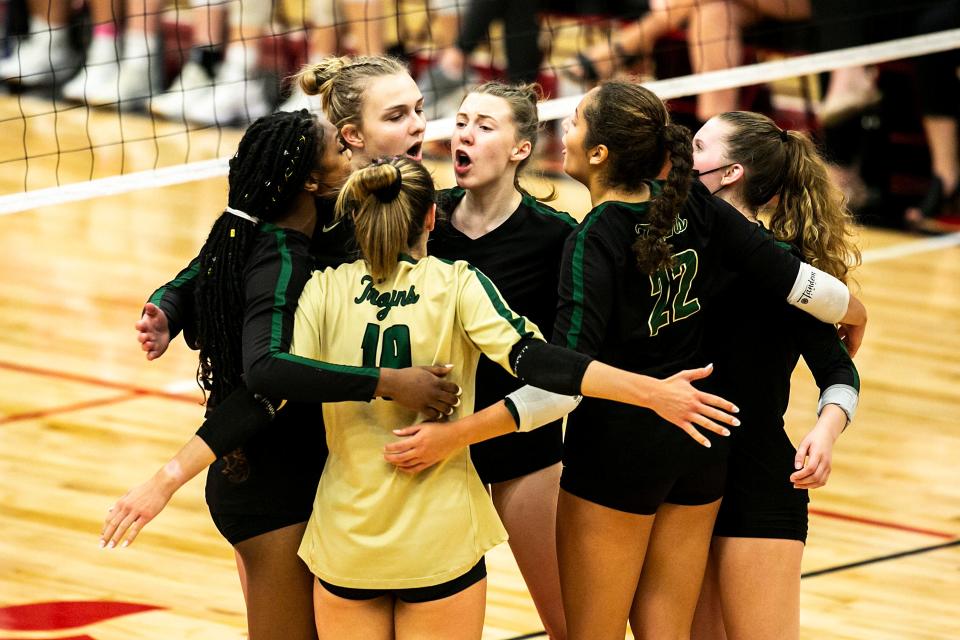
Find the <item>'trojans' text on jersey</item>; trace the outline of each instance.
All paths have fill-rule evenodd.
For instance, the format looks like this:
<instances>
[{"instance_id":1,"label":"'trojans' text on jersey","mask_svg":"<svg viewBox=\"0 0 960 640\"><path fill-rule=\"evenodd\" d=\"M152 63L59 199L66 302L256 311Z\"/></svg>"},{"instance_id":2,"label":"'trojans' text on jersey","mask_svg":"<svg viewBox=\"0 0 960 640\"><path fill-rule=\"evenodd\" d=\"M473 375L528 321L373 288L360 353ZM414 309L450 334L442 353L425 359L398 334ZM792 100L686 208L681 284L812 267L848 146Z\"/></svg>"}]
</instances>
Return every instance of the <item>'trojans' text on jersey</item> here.
<instances>
[{"instance_id":1,"label":"'trojans' text on jersey","mask_svg":"<svg viewBox=\"0 0 960 640\"><path fill-rule=\"evenodd\" d=\"M411 285L408 291L396 290L382 293L373 286L373 278L369 275L365 275L360 280L361 284L366 283L366 289L354 301L358 304L368 301L373 305L381 308L376 317L381 321L385 320L391 309L397 306L405 306L417 303L420 297L415 290L415 286Z\"/></svg>"}]
</instances>

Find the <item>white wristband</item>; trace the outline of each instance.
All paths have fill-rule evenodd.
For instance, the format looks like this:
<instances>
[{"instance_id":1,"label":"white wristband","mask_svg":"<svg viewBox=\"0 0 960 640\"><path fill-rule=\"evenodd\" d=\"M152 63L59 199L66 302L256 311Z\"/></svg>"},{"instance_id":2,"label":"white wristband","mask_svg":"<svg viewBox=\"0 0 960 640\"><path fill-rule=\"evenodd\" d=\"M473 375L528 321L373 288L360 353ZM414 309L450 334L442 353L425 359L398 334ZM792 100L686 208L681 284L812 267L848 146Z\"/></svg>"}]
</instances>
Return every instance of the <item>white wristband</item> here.
<instances>
[{"instance_id":1,"label":"white wristband","mask_svg":"<svg viewBox=\"0 0 960 640\"><path fill-rule=\"evenodd\" d=\"M846 315L850 297L849 289L838 279L806 263L801 263L795 282L787 298L788 303L812 315L821 321L836 324Z\"/></svg>"},{"instance_id":2,"label":"white wristband","mask_svg":"<svg viewBox=\"0 0 960 640\"><path fill-rule=\"evenodd\" d=\"M842 384L834 384L825 389L820 398L817 411L818 417L826 404L834 404L843 410L847 417L847 424L852 422L858 405L859 395L858 391L854 388L848 385Z\"/></svg>"},{"instance_id":3,"label":"white wristband","mask_svg":"<svg viewBox=\"0 0 960 640\"><path fill-rule=\"evenodd\" d=\"M511 393L507 396L513 403L517 410L519 420L518 431L529 431L563 418L577 407L582 399L582 396L570 396L553 393L530 385L527 385Z\"/></svg>"}]
</instances>

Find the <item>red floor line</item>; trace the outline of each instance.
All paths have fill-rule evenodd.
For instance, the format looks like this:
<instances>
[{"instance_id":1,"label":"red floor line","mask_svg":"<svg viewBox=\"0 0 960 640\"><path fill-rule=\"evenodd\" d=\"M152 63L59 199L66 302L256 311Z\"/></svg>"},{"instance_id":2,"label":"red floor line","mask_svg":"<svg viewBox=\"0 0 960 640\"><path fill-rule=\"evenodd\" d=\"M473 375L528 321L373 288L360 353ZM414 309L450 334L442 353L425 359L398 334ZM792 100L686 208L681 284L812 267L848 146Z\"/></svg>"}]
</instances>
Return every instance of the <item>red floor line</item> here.
<instances>
[{"instance_id":1,"label":"red floor line","mask_svg":"<svg viewBox=\"0 0 960 640\"><path fill-rule=\"evenodd\" d=\"M0 425L26 420L41 419L52 415L118 403L143 395L137 392L131 392L118 396L88 401L46 409L31 411L23 413L10 415L0 418Z\"/></svg>"},{"instance_id":2,"label":"red floor line","mask_svg":"<svg viewBox=\"0 0 960 640\"><path fill-rule=\"evenodd\" d=\"M956 534L915 527L898 523L851 515L820 509L809 508L809 514L840 520L901 531L920 534L946 539L953 539L958 538Z\"/></svg>"},{"instance_id":3,"label":"red floor line","mask_svg":"<svg viewBox=\"0 0 960 640\"><path fill-rule=\"evenodd\" d=\"M100 379L89 376L55 371L24 365L5 362L0 362L0 369L4 369L65 380L83 383L103 387L121 390L140 395L145 395L186 402L193 404L199 404L198 397L179 394Z\"/></svg>"}]
</instances>

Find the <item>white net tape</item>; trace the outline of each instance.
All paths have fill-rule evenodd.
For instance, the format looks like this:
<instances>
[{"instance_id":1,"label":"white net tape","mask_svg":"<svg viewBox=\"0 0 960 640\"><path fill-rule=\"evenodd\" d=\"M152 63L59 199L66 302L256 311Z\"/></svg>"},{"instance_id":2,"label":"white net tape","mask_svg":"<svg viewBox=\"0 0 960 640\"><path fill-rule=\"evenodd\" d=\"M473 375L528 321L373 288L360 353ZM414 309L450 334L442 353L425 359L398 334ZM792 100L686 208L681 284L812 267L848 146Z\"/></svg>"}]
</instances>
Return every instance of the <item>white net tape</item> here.
<instances>
[{"instance_id":1,"label":"white net tape","mask_svg":"<svg viewBox=\"0 0 960 640\"><path fill-rule=\"evenodd\" d=\"M695 95L708 91L754 85L781 79L802 76L852 66L868 65L960 48L960 28L867 45L737 67L725 70L649 82L645 85L664 99ZM229 157L92 180L85 182L0 196L0 216L28 210L143 189L167 186L226 175ZM571 96L547 101L540 105L540 119L544 122L560 119L572 113L582 96ZM426 141L446 140L453 129L454 118L445 118L427 122Z\"/></svg>"}]
</instances>

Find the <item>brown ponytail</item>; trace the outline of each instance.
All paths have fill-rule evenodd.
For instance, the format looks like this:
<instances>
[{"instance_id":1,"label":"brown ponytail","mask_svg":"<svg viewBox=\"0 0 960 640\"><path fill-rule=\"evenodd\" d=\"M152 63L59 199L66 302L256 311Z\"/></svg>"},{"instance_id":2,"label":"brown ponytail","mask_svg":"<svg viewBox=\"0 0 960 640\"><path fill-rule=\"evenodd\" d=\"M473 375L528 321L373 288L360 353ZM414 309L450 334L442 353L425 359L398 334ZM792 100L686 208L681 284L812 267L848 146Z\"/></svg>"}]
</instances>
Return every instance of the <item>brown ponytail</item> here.
<instances>
[{"instance_id":1,"label":"brown ponytail","mask_svg":"<svg viewBox=\"0 0 960 640\"><path fill-rule=\"evenodd\" d=\"M741 190L744 203L755 211L779 194L779 199L770 219L770 228L778 240L796 244L807 262L843 281L847 279L848 272L861 262L860 252L853 240L854 220L846 206L842 192L830 179L826 165L809 136L799 131L783 131L766 115L749 112L730 112L717 116L731 127L725 144L727 160L743 165L745 169Z\"/></svg>"},{"instance_id":2,"label":"brown ponytail","mask_svg":"<svg viewBox=\"0 0 960 640\"><path fill-rule=\"evenodd\" d=\"M336 201L336 215L338 219L348 215L352 216L358 245L375 281L379 282L387 278L394 270L400 255L416 243L423 232L426 215L433 203L434 189L432 178L422 165L400 156L377 161L352 173Z\"/></svg>"},{"instance_id":3,"label":"brown ponytail","mask_svg":"<svg viewBox=\"0 0 960 640\"><path fill-rule=\"evenodd\" d=\"M665 105L653 92L637 84L625 82L610 82L602 85L584 111L588 129L584 144L588 150L602 143L608 150L608 168L603 177L608 185L634 192L639 191L644 180L654 179L669 160L671 166L666 182L660 194L650 202L648 231L639 237L633 245L638 271L649 274L671 263L672 246L665 240L672 234L680 208L688 196L692 177L692 146L690 134L686 128L671 122Z\"/></svg>"}]
</instances>

